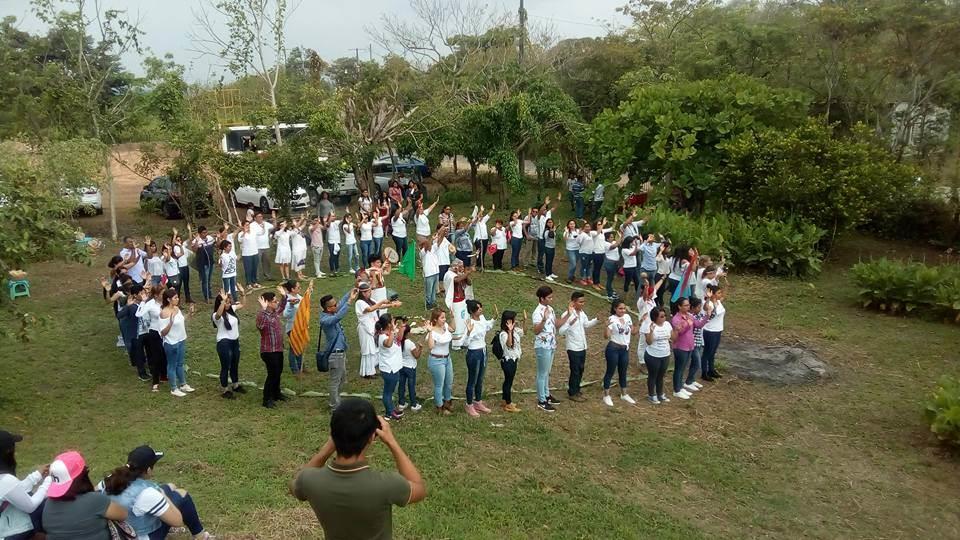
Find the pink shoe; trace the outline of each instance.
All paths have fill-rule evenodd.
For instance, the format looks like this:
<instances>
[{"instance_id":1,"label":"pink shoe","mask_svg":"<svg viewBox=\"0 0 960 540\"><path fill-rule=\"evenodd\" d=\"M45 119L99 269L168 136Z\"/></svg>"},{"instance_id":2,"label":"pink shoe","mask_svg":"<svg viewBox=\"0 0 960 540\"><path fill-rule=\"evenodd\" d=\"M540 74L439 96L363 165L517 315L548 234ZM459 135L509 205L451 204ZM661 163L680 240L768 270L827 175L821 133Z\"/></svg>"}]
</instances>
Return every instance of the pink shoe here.
<instances>
[{"instance_id":1,"label":"pink shoe","mask_svg":"<svg viewBox=\"0 0 960 540\"><path fill-rule=\"evenodd\" d=\"M480 414L476 409L474 404L467 404L465 407L467 412L469 416L474 417L478 417L481 415Z\"/></svg>"},{"instance_id":2,"label":"pink shoe","mask_svg":"<svg viewBox=\"0 0 960 540\"><path fill-rule=\"evenodd\" d=\"M479 411L481 413L491 413L492 411L481 401L477 401L473 403L475 410Z\"/></svg>"}]
</instances>

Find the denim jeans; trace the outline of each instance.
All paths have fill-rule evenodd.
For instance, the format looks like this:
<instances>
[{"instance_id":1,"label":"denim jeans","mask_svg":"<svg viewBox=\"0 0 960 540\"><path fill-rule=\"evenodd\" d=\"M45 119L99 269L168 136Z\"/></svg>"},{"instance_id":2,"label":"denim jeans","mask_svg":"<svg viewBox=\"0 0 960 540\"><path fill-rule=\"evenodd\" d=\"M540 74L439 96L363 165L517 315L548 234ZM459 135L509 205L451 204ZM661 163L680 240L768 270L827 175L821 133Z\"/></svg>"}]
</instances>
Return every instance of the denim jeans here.
<instances>
[{"instance_id":1,"label":"denim jeans","mask_svg":"<svg viewBox=\"0 0 960 540\"><path fill-rule=\"evenodd\" d=\"M319 277L322 272L321 265L323 253L324 249L322 244L318 246L314 245L311 246L311 250L313 254L313 260L315 275Z\"/></svg>"},{"instance_id":2,"label":"denim jeans","mask_svg":"<svg viewBox=\"0 0 960 540\"><path fill-rule=\"evenodd\" d=\"M404 405L408 402L405 399L405 393L409 393L410 405L412 406L417 404L416 393L416 368L403 367L399 372L399 381L398 402L400 405Z\"/></svg>"},{"instance_id":3,"label":"denim jeans","mask_svg":"<svg viewBox=\"0 0 960 540\"><path fill-rule=\"evenodd\" d=\"M538 402L544 402L550 394L549 387L549 376L552 366L555 349L539 348L535 348L536 362L537 371L536 380Z\"/></svg>"},{"instance_id":4,"label":"denim jeans","mask_svg":"<svg viewBox=\"0 0 960 540\"><path fill-rule=\"evenodd\" d=\"M458 260L462 261L465 267L467 268L471 267L471 251L456 251L455 255Z\"/></svg>"},{"instance_id":5,"label":"denim jeans","mask_svg":"<svg viewBox=\"0 0 960 540\"><path fill-rule=\"evenodd\" d=\"M581 390L581 383L585 365L586 355L586 350L578 351L567 350L570 373L568 381L568 396L573 396L579 394Z\"/></svg>"},{"instance_id":6,"label":"denim jeans","mask_svg":"<svg viewBox=\"0 0 960 540\"><path fill-rule=\"evenodd\" d=\"M612 297L614 293L613 288L613 281L619 269L619 261L609 260L611 259L605 259L603 263L603 268L606 274L606 293L608 297Z\"/></svg>"},{"instance_id":7,"label":"denim jeans","mask_svg":"<svg viewBox=\"0 0 960 540\"><path fill-rule=\"evenodd\" d=\"M370 257L372 253L372 247L373 243L372 240L360 240L360 266L364 268L368 267L370 263Z\"/></svg>"},{"instance_id":8,"label":"denim jeans","mask_svg":"<svg viewBox=\"0 0 960 540\"><path fill-rule=\"evenodd\" d=\"M691 354L691 359L687 376L685 382L688 385L695 382L697 373L700 369L702 359L702 355L704 347L702 346L695 346L695 347Z\"/></svg>"},{"instance_id":9,"label":"denim jeans","mask_svg":"<svg viewBox=\"0 0 960 540\"><path fill-rule=\"evenodd\" d=\"M329 256L329 262L328 260L329 268L331 273L335 273L339 271L339 251L336 253L334 253L335 246L339 246L339 244L328 243L327 245Z\"/></svg>"},{"instance_id":10,"label":"denim jeans","mask_svg":"<svg viewBox=\"0 0 960 540\"><path fill-rule=\"evenodd\" d=\"M332 351L328 358L329 374L329 404L332 410L336 408L340 402L340 394L345 383L346 379L346 371L345 367L346 355L345 351Z\"/></svg>"},{"instance_id":11,"label":"denim jeans","mask_svg":"<svg viewBox=\"0 0 960 540\"><path fill-rule=\"evenodd\" d=\"M701 360L701 375L708 375L716 371L715 366L715 357L721 340L722 332L714 332L703 330L704 343L703 354Z\"/></svg>"},{"instance_id":12,"label":"denim jeans","mask_svg":"<svg viewBox=\"0 0 960 540\"><path fill-rule=\"evenodd\" d=\"M677 349L673 349L674 361L673 384L674 392L679 392L682 388L684 380L684 375L691 357L692 351L686 351Z\"/></svg>"},{"instance_id":13,"label":"denim jeans","mask_svg":"<svg viewBox=\"0 0 960 540\"><path fill-rule=\"evenodd\" d=\"M401 260L402 260L407 250L407 245L408 239L405 237L400 237L392 234L392 238L394 242L399 256Z\"/></svg>"},{"instance_id":14,"label":"denim jeans","mask_svg":"<svg viewBox=\"0 0 960 540\"><path fill-rule=\"evenodd\" d=\"M238 298L237 284L236 279L236 275L232 277L226 277L222 278L222 282L224 290L232 295L233 302L236 302Z\"/></svg>"},{"instance_id":15,"label":"denim jeans","mask_svg":"<svg viewBox=\"0 0 960 540\"><path fill-rule=\"evenodd\" d=\"M138 376L145 379L148 375L146 368L146 357L143 343L140 335L133 337L130 341L130 345L128 352L131 362L136 368L138 372Z\"/></svg>"},{"instance_id":16,"label":"denim jeans","mask_svg":"<svg viewBox=\"0 0 960 540\"><path fill-rule=\"evenodd\" d=\"M631 283L633 283L635 291L639 291L638 285L639 281L637 267L629 268L624 267L624 286L623 290L625 294L629 293Z\"/></svg>"},{"instance_id":17,"label":"denim jeans","mask_svg":"<svg viewBox=\"0 0 960 540\"><path fill-rule=\"evenodd\" d=\"M184 524L193 536L197 535L203 532L204 528L200 519L195 505L190 494L182 495L168 485L164 484L160 488L173 505L180 511ZM161 521L161 526L149 534L149 540L162 540L166 538L169 533L171 526Z\"/></svg>"},{"instance_id":18,"label":"denim jeans","mask_svg":"<svg viewBox=\"0 0 960 540\"><path fill-rule=\"evenodd\" d=\"M553 274L553 265L555 257L556 248L544 247L543 251L545 258L545 264L543 272L545 276L549 276Z\"/></svg>"},{"instance_id":19,"label":"denim jeans","mask_svg":"<svg viewBox=\"0 0 960 540\"><path fill-rule=\"evenodd\" d=\"M520 263L520 253L522 246L522 238L513 237L510 241L511 251L511 268L519 267Z\"/></svg>"},{"instance_id":20,"label":"denim jeans","mask_svg":"<svg viewBox=\"0 0 960 540\"><path fill-rule=\"evenodd\" d=\"M382 255L382 245L383 237L374 237L371 242L372 242L371 249L371 254Z\"/></svg>"},{"instance_id":21,"label":"denim jeans","mask_svg":"<svg viewBox=\"0 0 960 540\"><path fill-rule=\"evenodd\" d=\"M545 248L545 240L541 238L535 240L537 248L536 267L538 272L545 275L549 275L549 273L544 274L545 266L544 268Z\"/></svg>"},{"instance_id":22,"label":"denim jeans","mask_svg":"<svg viewBox=\"0 0 960 540\"><path fill-rule=\"evenodd\" d=\"M432 309L435 305L439 278L439 274L432 274L434 275L424 277L425 299L425 304L427 309Z\"/></svg>"},{"instance_id":23,"label":"denim jeans","mask_svg":"<svg viewBox=\"0 0 960 540\"><path fill-rule=\"evenodd\" d=\"M361 266L360 262L360 258L356 243L350 244L344 243L343 248L346 252L348 265L348 270L358 271Z\"/></svg>"},{"instance_id":24,"label":"denim jeans","mask_svg":"<svg viewBox=\"0 0 960 540\"><path fill-rule=\"evenodd\" d=\"M190 286L190 266L184 266L179 268L180 274L180 291L182 291L184 296L187 303L191 303L194 301L192 299L189 284Z\"/></svg>"},{"instance_id":25,"label":"denim jeans","mask_svg":"<svg viewBox=\"0 0 960 540\"><path fill-rule=\"evenodd\" d=\"M629 363L628 347L621 347L609 341L605 349L606 370L603 379L603 386L604 390L609 390L611 386L614 370L618 375L618 383L622 394L626 393L627 381L627 371Z\"/></svg>"},{"instance_id":26,"label":"denim jeans","mask_svg":"<svg viewBox=\"0 0 960 540\"><path fill-rule=\"evenodd\" d=\"M227 388L229 381L235 385L239 383L238 374L238 369L240 357L240 348L239 339L222 339L217 341L216 348L220 363L220 372L219 379L221 388Z\"/></svg>"},{"instance_id":27,"label":"denim jeans","mask_svg":"<svg viewBox=\"0 0 960 540\"><path fill-rule=\"evenodd\" d=\"M509 360L505 359L500 361L501 367L504 374L504 381L502 387L502 394L504 402L508 404L512 403L512 385L516 374L517 366L517 360Z\"/></svg>"},{"instance_id":28,"label":"denim jeans","mask_svg":"<svg viewBox=\"0 0 960 540\"><path fill-rule=\"evenodd\" d=\"M273 278L270 275L270 267L271 263L270 248L259 248L259 259L260 257L258 268L263 278L269 280Z\"/></svg>"},{"instance_id":29,"label":"denim jeans","mask_svg":"<svg viewBox=\"0 0 960 540\"><path fill-rule=\"evenodd\" d=\"M468 373L468 379L466 385L466 403L469 405L476 401L482 401L483 382L486 364L486 351L483 349L468 349L466 355L466 361Z\"/></svg>"},{"instance_id":30,"label":"denim jeans","mask_svg":"<svg viewBox=\"0 0 960 540\"><path fill-rule=\"evenodd\" d=\"M596 254L596 253L592 255L592 273L591 278L594 284L599 284L600 282L601 269L602 269L604 264L605 258L604 254Z\"/></svg>"},{"instance_id":31,"label":"denim jeans","mask_svg":"<svg viewBox=\"0 0 960 540\"><path fill-rule=\"evenodd\" d=\"M443 405L444 401L448 401L452 399L453 376L453 365L450 356L440 358L430 355L428 362L428 368L431 373L433 384L433 391L435 404L438 408Z\"/></svg>"},{"instance_id":32,"label":"denim jeans","mask_svg":"<svg viewBox=\"0 0 960 540\"><path fill-rule=\"evenodd\" d=\"M389 417L393 412L393 395L397 388L400 377L399 371L391 373L381 370L380 372L383 382L382 402L385 409L385 415Z\"/></svg>"},{"instance_id":33,"label":"denim jeans","mask_svg":"<svg viewBox=\"0 0 960 540\"><path fill-rule=\"evenodd\" d=\"M664 395L663 388L664 377L669 363L669 356L663 357L655 357L650 355L649 352L644 352L644 362L647 367L648 375L647 381L648 395L652 397Z\"/></svg>"},{"instance_id":34,"label":"denim jeans","mask_svg":"<svg viewBox=\"0 0 960 540\"><path fill-rule=\"evenodd\" d=\"M576 274L577 263L579 259L579 252L576 250L570 250L566 250L566 254L568 262L568 267L567 280L572 281Z\"/></svg>"},{"instance_id":35,"label":"denim jeans","mask_svg":"<svg viewBox=\"0 0 960 540\"><path fill-rule=\"evenodd\" d=\"M584 215L584 201L583 197L574 197L575 215L577 220L582 220Z\"/></svg>"},{"instance_id":36,"label":"denim jeans","mask_svg":"<svg viewBox=\"0 0 960 540\"><path fill-rule=\"evenodd\" d=\"M175 390L179 387L187 384L184 365L185 357L185 349L186 341L184 340L175 344L163 343L163 347L167 363L167 377L171 390Z\"/></svg>"},{"instance_id":37,"label":"denim jeans","mask_svg":"<svg viewBox=\"0 0 960 540\"><path fill-rule=\"evenodd\" d=\"M294 351L291 345L288 349L288 364L292 373L295 374L302 372L303 362L303 354L297 355ZM291 332L287 332L288 338L289 338Z\"/></svg>"},{"instance_id":38,"label":"denim jeans","mask_svg":"<svg viewBox=\"0 0 960 540\"><path fill-rule=\"evenodd\" d=\"M249 256L242 256L243 262L246 285L249 286L257 282L257 265L259 259L257 255L251 255ZM206 292L204 295L206 300ZM202 271L201 273L201 280L202 278Z\"/></svg>"},{"instance_id":39,"label":"denim jeans","mask_svg":"<svg viewBox=\"0 0 960 540\"><path fill-rule=\"evenodd\" d=\"M590 270L593 259L592 253L579 253L580 269L580 279L588 279L591 275Z\"/></svg>"}]
</instances>

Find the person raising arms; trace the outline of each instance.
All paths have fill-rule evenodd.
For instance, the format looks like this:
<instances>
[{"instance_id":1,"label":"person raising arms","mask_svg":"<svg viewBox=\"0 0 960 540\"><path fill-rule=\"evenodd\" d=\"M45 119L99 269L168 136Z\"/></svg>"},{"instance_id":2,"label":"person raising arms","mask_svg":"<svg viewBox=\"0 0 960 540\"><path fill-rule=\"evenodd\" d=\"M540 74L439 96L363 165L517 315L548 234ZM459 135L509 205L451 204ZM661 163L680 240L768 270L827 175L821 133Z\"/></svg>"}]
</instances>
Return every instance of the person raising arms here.
<instances>
[{"instance_id":1,"label":"person raising arms","mask_svg":"<svg viewBox=\"0 0 960 540\"><path fill-rule=\"evenodd\" d=\"M598 323L598 318L591 319L583 310L586 302L585 294L581 291L574 291L571 296L571 301L567 309L561 317L565 321L559 328L558 333L566 337L566 346L569 363L570 374L568 382L568 397L573 401L581 402L586 400L581 391L581 383L585 364L587 348L586 336L585 331Z\"/></svg>"}]
</instances>

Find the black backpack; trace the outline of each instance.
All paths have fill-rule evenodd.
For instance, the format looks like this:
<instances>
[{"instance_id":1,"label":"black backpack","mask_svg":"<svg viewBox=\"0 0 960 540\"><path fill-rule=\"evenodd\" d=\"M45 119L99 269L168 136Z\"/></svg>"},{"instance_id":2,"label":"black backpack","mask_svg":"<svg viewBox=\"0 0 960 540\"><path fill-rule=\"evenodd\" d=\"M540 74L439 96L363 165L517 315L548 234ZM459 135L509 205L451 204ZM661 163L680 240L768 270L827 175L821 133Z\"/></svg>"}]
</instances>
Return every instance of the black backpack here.
<instances>
[{"instance_id":1,"label":"black backpack","mask_svg":"<svg viewBox=\"0 0 960 540\"><path fill-rule=\"evenodd\" d=\"M498 360L504 360L504 350L500 340L500 332L496 332L494 337L491 343L491 348L494 355Z\"/></svg>"}]
</instances>

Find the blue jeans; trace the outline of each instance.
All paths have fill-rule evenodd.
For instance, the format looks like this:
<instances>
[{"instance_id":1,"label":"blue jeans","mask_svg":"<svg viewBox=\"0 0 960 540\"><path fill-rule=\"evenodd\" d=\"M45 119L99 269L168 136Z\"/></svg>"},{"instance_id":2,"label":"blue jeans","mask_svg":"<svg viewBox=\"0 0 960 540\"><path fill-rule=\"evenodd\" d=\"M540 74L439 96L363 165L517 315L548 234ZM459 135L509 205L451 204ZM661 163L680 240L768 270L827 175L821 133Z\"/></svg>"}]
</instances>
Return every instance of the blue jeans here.
<instances>
[{"instance_id":1,"label":"blue jeans","mask_svg":"<svg viewBox=\"0 0 960 540\"><path fill-rule=\"evenodd\" d=\"M405 399L405 394L408 389L410 404L412 406L417 404L416 393L416 368L403 367L399 372L399 380L398 403L403 406L407 403Z\"/></svg>"},{"instance_id":2,"label":"blue jeans","mask_svg":"<svg viewBox=\"0 0 960 540\"><path fill-rule=\"evenodd\" d=\"M579 253L580 267L580 275L581 279L586 279L591 277L590 269L593 259L592 253Z\"/></svg>"},{"instance_id":3,"label":"blue jeans","mask_svg":"<svg viewBox=\"0 0 960 540\"><path fill-rule=\"evenodd\" d=\"M258 255L252 255L248 256L242 256L243 262L246 285L249 286L256 283L259 257ZM203 275L201 271L201 281L203 281ZM206 292L204 292L205 300L207 297Z\"/></svg>"},{"instance_id":4,"label":"blue jeans","mask_svg":"<svg viewBox=\"0 0 960 540\"><path fill-rule=\"evenodd\" d=\"M574 197L575 215L578 220L583 219L584 213L584 201L583 197Z\"/></svg>"},{"instance_id":5,"label":"blue jeans","mask_svg":"<svg viewBox=\"0 0 960 540\"><path fill-rule=\"evenodd\" d=\"M719 346L721 339L722 332L714 332L703 330L704 343L703 354L701 360L701 375L708 375L716 371L715 366L715 356Z\"/></svg>"},{"instance_id":6,"label":"blue jeans","mask_svg":"<svg viewBox=\"0 0 960 540\"><path fill-rule=\"evenodd\" d=\"M226 292L230 293L234 302L236 302L238 298L237 285L236 276L231 277L226 277L222 278L223 287Z\"/></svg>"},{"instance_id":7,"label":"blue jeans","mask_svg":"<svg viewBox=\"0 0 960 540\"><path fill-rule=\"evenodd\" d=\"M555 257L555 248L543 247L545 258L544 276L549 276L553 274L553 265Z\"/></svg>"},{"instance_id":8,"label":"blue jeans","mask_svg":"<svg viewBox=\"0 0 960 540\"><path fill-rule=\"evenodd\" d=\"M606 370L603 379L603 386L604 390L609 390L611 386L614 370L618 375L618 383L620 387L621 393L625 393L627 385L627 373L629 361L628 356L628 348L618 346L612 342L608 342L605 350Z\"/></svg>"},{"instance_id":9,"label":"blue jeans","mask_svg":"<svg viewBox=\"0 0 960 540\"><path fill-rule=\"evenodd\" d=\"M292 347L288 347L288 361L291 372L295 374L302 372L303 356L295 354L295 353ZM289 338L291 332L287 332L288 338Z\"/></svg>"},{"instance_id":10,"label":"blue jeans","mask_svg":"<svg viewBox=\"0 0 960 540\"><path fill-rule=\"evenodd\" d=\"M428 368L431 373L433 384L433 389L435 405L439 407L443 405L445 401L450 401L452 398L453 374L453 365L450 356L440 358L430 355L428 362Z\"/></svg>"},{"instance_id":11,"label":"blue jeans","mask_svg":"<svg viewBox=\"0 0 960 540\"><path fill-rule=\"evenodd\" d=\"M624 286L623 290L625 294L629 292L631 283L633 283L635 291L640 291L638 286L639 282L637 268L635 267L630 268L624 267Z\"/></svg>"},{"instance_id":12,"label":"blue jeans","mask_svg":"<svg viewBox=\"0 0 960 540\"><path fill-rule=\"evenodd\" d=\"M600 284L600 274L604 264L605 258L604 254L596 254L596 253L592 255L592 273L591 278L594 284Z\"/></svg>"},{"instance_id":13,"label":"blue jeans","mask_svg":"<svg viewBox=\"0 0 960 540\"><path fill-rule=\"evenodd\" d=\"M685 351L677 349L673 349L674 361L673 384L674 392L679 392L682 388L684 380L684 375L691 357L692 351Z\"/></svg>"},{"instance_id":14,"label":"blue jeans","mask_svg":"<svg viewBox=\"0 0 960 540\"><path fill-rule=\"evenodd\" d=\"M700 369L704 346L695 346L694 350L692 351L688 374L685 381L685 384L690 384L695 382L697 373Z\"/></svg>"},{"instance_id":15,"label":"blue jeans","mask_svg":"<svg viewBox=\"0 0 960 540\"><path fill-rule=\"evenodd\" d=\"M370 262L370 257L372 253L373 240L360 240L360 247L361 267L365 268L369 266Z\"/></svg>"},{"instance_id":16,"label":"blue jeans","mask_svg":"<svg viewBox=\"0 0 960 540\"><path fill-rule=\"evenodd\" d=\"M436 305L436 297L438 286L439 274L432 274L434 275L424 277L425 299L426 308L431 309Z\"/></svg>"},{"instance_id":17,"label":"blue jeans","mask_svg":"<svg viewBox=\"0 0 960 540\"><path fill-rule=\"evenodd\" d=\"M396 249L401 260L402 260L407 250L407 243L408 239L405 237L400 237L392 234L392 237L396 247Z\"/></svg>"},{"instance_id":18,"label":"blue jeans","mask_svg":"<svg viewBox=\"0 0 960 540\"><path fill-rule=\"evenodd\" d=\"M381 370L381 375L384 383L382 395L382 400L385 410L385 415L389 417L393 412L393 395L397 388L400 376L399 371L397 372L389 373Z\"/></svg>"},{"instance_id":19,"label":"blue jeans","mask_svg":"<svg viewBox=\"0 0 960 540\"><path fill-rule=\"evenodd\" d=\"M190 494L182 496L176 491L170 488L169 485L163 484L160 488L170 501L180 512L182 516L184 524L190 531L191 535L197 535L203 532L204 528L201 522L195 505ZM149 534L150 540L162 540L166 539L172 526L161 522L161 526Z\"/></svg>"},{"instance_id":20,"label":"blue jeans","mask_svg":"<svg viewBox=\"0 0 960 540\"><path fill-rule=\"evenodd\" d=\"M199 265L198 267L201 290L205 300L211 299L215 296L212 292L211 287L211 282L213 267L212 265ZM189 289L186 296L189 298ZM182 282L186 286L187 282L183 281ZM181 274L183 274L183 269L181 269ZM189 275L189 269L186 274Z\"/></svg>"},{"instance_id":21,"label":"blue jeans","mask_svg":"<svg viewBox=\"0 0 960 540\"><path fill-rule=\"evenodd\" d=\"M466 402L469 406L475 401L482 401L483 380L485 372L486 356L484 349L468 349L466 355L466 361L468 373L468 379L466 385Z\"/></svg>"},{"instance_id":22,"label":"blue jeans","mask_svg":"<svg viewBox=\"0 0 960 540\"><path fill-rule=\"evenodd\" d=\"M537 239L537 256L536 265L538 273L544 273L544 269L545 247L545 239ZM547 272L545 275L550 275Z\"/></svg>"},{"instance_id":23,"label":"blue jeans","mask_svg":"<svg viewBox=\"0 0 960 540\"><path fill-rule=\"evenodd\" d=\"M336 244L328 243L327 245L329 256L328 262L331 273L336 273L339 269L339 251L336 253L334 253L334 247L340 244Z\"/></svg>"},{"instance_id":24,"label":"blue jeans","mask_svg":"<svg viewBox=\"0 0 960 540\"><path fill-rule=\"evenodd\" d=\"M606 293L608 297L612 297L614 293L613 290L613 281L619 269L619 261L609 260L611 259L604 259L603 268L606 273Z\"/></svg>"},{"instance_id":25,"label":"blue jeans","mask_svg":"<svg viewBox=\"0 0 960 540\"><path fill-rule=\"evenodd\" d=\"M184 364L185 358L185 340L175 344L163 343L163 347L167 363L167 374L168 380L171 390L175 390L180 386L187 384L186 380Z\"/></svg>"},{"instance_id":26,"label":"blue jeans","mask_svg":"<svg viewBox=\"0 0 960 540\"><path fill-rule=\"evenodd\" d=\"M240 347L238 339L222 339L217 341L216 348L221 366L219 380L221 388L226 388L231 380L234 385L239 384L238 373L238 369L240 357Z\"/></svg>"},{"instance_id":27,"label":"blue jeans","mask_svg":"<svg viewBox=\"0 0 960 540\"><path fill-rule=\"evenodd\" d=\"M346 252L348 261L348 269L352 270L357 271L361 266L359 259L360 257L358 252L356 243L352 244L347 244L345 243L343 248Z\"/></svg>"},{"instance_id":28,"label":"blue jeans","mask_svg":"<svg viewBox=\"0 0 960 540\"><path fill-rule=\"evenodd\" d=\"M576 250L566 250L566 254L568 262L568 267L567 280L572 281L576 274L577 263L579 258L579 252Z\"/></svg>"},{"instance_id":29,"label":"blue jeans","mask_svg":"<svg viewBox=\"0 0 960 540\"><path fill-rule=\"evenodd\" d=\"M511 268L519 267L520 263L520 252L522 244L522 238L517 238L515 237L510 239L511 251Z\"/></svg>"},{"instance_id":30,"label":"blue jeans","mask_svg":"<svg viewBox=\"0 0 960 540\"><path fill-rule=\"evenodd\" d=\"M549 376L552 366L554 353L554 349L540 348L535 348L536 362L537 371L536 380L538 402L545 402L550 394L549 387Z\"/></svg>"},{"instance_id":31,"label":"blue jeans","mask_svg":"<svg viewBox=\"0 0 960 540\"><path fill-rule=\"evenodd\" d=\"M383 237L375 237L372 239L371 254L381 255L382 251L382 245Z\"/></svg>"}]
</instances>

